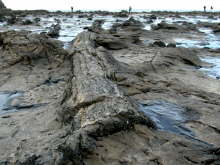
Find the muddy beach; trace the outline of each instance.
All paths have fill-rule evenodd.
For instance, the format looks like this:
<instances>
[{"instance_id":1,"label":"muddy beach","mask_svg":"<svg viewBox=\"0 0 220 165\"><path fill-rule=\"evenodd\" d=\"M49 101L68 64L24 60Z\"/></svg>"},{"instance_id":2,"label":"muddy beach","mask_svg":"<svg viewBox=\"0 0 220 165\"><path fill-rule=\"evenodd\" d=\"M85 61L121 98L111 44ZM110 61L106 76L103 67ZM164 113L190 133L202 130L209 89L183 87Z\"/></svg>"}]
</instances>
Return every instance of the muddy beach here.
<instances>
[{"instance_id":1,"label":"muddy beach","mask_svg":"<svg viewBox=\"0 0 220 165\"><path fill-rule=\"evenodd\" d=\"M181 13L163 12L141 13L118 13L95 11L97 12L77 12L71 13L39 11L10 11L5 9L0 15L0 165L48 165L52 164L63 165L172 165L182 164L191 165L197 164L212 165L220 165L220 13Z\"/></svg>"}]
</instances>

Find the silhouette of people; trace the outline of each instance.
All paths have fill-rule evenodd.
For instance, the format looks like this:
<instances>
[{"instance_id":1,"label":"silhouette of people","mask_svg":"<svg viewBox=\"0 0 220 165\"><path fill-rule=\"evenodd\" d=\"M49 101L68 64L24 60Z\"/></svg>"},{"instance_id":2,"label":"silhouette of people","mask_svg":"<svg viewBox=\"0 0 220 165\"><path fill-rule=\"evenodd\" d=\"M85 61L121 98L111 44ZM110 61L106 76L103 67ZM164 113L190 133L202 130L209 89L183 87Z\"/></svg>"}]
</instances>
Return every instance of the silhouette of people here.
<instances>
[{"instance_id":1,"label":"silhouette of people","mask_svg":"<svg viewBox=\"0 0 220 165\"><path fill-rule=\"evenodd\" d=\"M130 15L132 11L132 7L130 6L129 6L129 13Z\"/></svg>"},{"instance_id":2,"label":"silhouette of people","mask_svg":"<svg viewBox=\"0 0 220 165\"><path fill-rule=\"evenodd\" d=\"M204 12L206 12L206 6L204 6Z\"/></svg>"},{"instance_id":3,"label":"silhouette of people","mask_svg":"<svg viewBox=\"0 0 220 165\"><path fill-rule=\"evenodd\" d=\"M213 10L213 6L211 6L210 10L211 8L211 12Z\"/></svg>"},{"instance_id":4,"label":"silhouette of people","mask_svg":"<svg viewBox=\"0 0 220 165\"><path fill-rule=\"evenodd\" d=\"M71 6L71 12L73 12L73 6Z\"/></svg>"}]
</instances>

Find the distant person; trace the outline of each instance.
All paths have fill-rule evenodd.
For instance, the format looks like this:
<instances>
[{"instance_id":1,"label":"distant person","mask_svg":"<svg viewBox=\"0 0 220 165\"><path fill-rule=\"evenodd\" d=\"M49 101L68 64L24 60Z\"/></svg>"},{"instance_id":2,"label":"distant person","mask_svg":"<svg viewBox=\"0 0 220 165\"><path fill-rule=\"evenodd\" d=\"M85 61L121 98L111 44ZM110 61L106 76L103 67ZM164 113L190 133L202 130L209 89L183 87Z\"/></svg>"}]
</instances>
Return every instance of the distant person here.
<instances>
[{"instance_id":1,"label":"distant person","mask_svg":"<svg viewBox=\"0 0 220 165\"><path fill-rule=\"evenodd\" d=\"M206 12L206 6L204 6L204 12Z\"/></svg>"},{"instance_id":2,"label":"distant person","mask_svg":"<svg viewBox=\"0 0 220 165\"><path fill-rule=\"evenodd\" d=\"M129 6L129 13L130 15L132 11L132 7L130 6Z\"/></svg>"},{"instance_id":3,"label":"distant person","mask_svg":"<svg viewBox=\"0 0 220 165\"><path fill-rule=\"evenodd\" d=\"M214 8L213 7L212 5L210 9L211 9L211 10L212 12Z\"/></svg>"},{"instance_id":4,"label":"distant person","mask_svg":"<svg viewBox=\"0 0 220 165\"><path fill-rule=\"evenodd\" d=\"M71 12L73 12L73 6L71 6Z\"/></svg>"}]
</instances>

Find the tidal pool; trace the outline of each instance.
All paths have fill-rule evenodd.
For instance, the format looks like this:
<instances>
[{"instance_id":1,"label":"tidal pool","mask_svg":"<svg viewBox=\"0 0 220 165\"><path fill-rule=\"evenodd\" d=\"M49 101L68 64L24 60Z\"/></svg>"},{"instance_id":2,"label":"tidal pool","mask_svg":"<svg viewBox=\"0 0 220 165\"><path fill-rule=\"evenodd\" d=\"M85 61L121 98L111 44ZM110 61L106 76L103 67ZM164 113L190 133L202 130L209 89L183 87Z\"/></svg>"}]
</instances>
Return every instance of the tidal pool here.
<instances>
[{"instance_id":1,"label":"tidal pool","mask_svg":"<svg viewBox=\"0 0 220 165\"><path fill-rule=\"evenodd\" d=\"M3 114L10 112L14 112L18 110L14 109L12 109L8 110L9 107L11 107L10 104L13 99L22 95L22 93L18 92L14 91L16 92L0 92L0 115Z\"/></svg>"},{"instance_id":2,"label":"tidal pool","mask_svg":"<svg viewBox=\"0 0 220 165\"><path fill-rule=\"evenodd\" d=\"M158 129L161 130L170 132L178 134L183 135L190 137L192 137L194 136L193 132L184 126L184 123L186 123L188 119L185 113L185 109L182 107L172 103L166 101L160 100L156 100L158 101L153 101L147 104L141 105L140 106L141 110L149 117L154 121Z\"/></svg>"},{"instance_id":3,"label":"tidal pool","mask_svg":"<svg viewBox=\"0 0 220 165\"><path fill-rule=\"evenodd\" d=\"M206 58L203 58L202 61L207 62L211 64L213 64L213 66L211 67L204 67L199 70L203 71L209 76L213 78L215 78L220 79L220 58L210 57Z\"/></svg>"}]
</instances>

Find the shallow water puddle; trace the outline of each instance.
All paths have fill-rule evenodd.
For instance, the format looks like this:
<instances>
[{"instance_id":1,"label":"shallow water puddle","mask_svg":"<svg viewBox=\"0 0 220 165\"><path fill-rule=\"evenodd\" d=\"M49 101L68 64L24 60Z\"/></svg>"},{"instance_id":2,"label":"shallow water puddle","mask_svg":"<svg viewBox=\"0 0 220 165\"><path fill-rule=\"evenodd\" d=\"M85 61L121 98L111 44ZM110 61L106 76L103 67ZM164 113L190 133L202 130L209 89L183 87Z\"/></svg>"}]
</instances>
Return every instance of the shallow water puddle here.
<instances>
[{"instance_id":1,"label":"shallow water puddle","mask_svg":"<svg viewBox=\"0 0 220 165\"><path fill-rule=\"evenodd\" d=\"M175 40L177 47L192 48L202 48L205 46L201 45L201 42L199 41L186 39L184 38L177 38L179 39L175 39Z\"/></svg>"},{"instance_id":2,"label":"shallow water puddle","mask_svg":"<svg viewBox=\"0 0 220 165\"><path fill-rule=\"evenodd\" d=\"M199 31L205 33L206 35L205 40L207 43L208 44L204 46L212 49L219 49L220 47L220 40L219 36L215 35L212 30L213 29L207 28L200 28Z\"/></svg>"},{"instance_id":3,"label":"shallow water puddle","mask_svg":"<svg viewBox=\"0 0 220 165\"><path fill-rule=\"evenodd\" d=\"M211 29L207 28L200 28L199 31L201 32L206 34L204 35L206 35L204 39L198 40L192 40L184 38L178 38L174 39L177 44L178 47L193 48L202 48L219 49L220 47L220 38L214 34L213 34Z\"/></svg>"},{"instance_id":4,"label":"shallow water puddle","mask_svg":"<svg viewBox=\"0 0 220 165\"><path fill-rule=\"evenodd\" d=\"M208 76L215 78L220 79L220 58L208 57L210 58L205 58L201 59L202 61L207 62L213 64L213 67L210 67L202 68L199 70L206 72Z\"/></svg>"},{"instance_id":5,"label":"shallow water puddle","mask_svg":"<svg viewBox=\"0 0 220 165\"><path fill-rule=\"evenodd\" d=\"M195 24L199 22L207 22L214 23L218 23L220 20L219 18L209 18L206 16L190 16L182 15L182 17L186 19L188 23L189 22Z\"/></svg>"},{"instance_id":6,"label":"shallow water puddle","mask_svg":"<svg viewBox=\"0 0 220 165\"><path fill-rule=\"evenodd\" d=\"M184 114L185 110L185 109L175 104L169 102L158 100L143 105L143 103L140 107L143 112L155 122L158 129L171 132L174 133L187 136L189 137L193 137L194 136L193 132L188 129L189 128L184 127L184 123L188 122L186 121L188 120L186 115Z\"/></svg>"},{"instance_id":7,"label":"shallow water puddle","mask_svg":"<svg viewBox=\"0 0 220 165\"><path fill-rule=\"evenodd\" d=\"M18 92L0 92L0 114L8 113L9 111L5 109L8 109L10 106L10 104L13 99L22 95L22 93ZM17 110L15 109L10 109L10 112L14 112Z\"/></svg>"}]
</instances>

